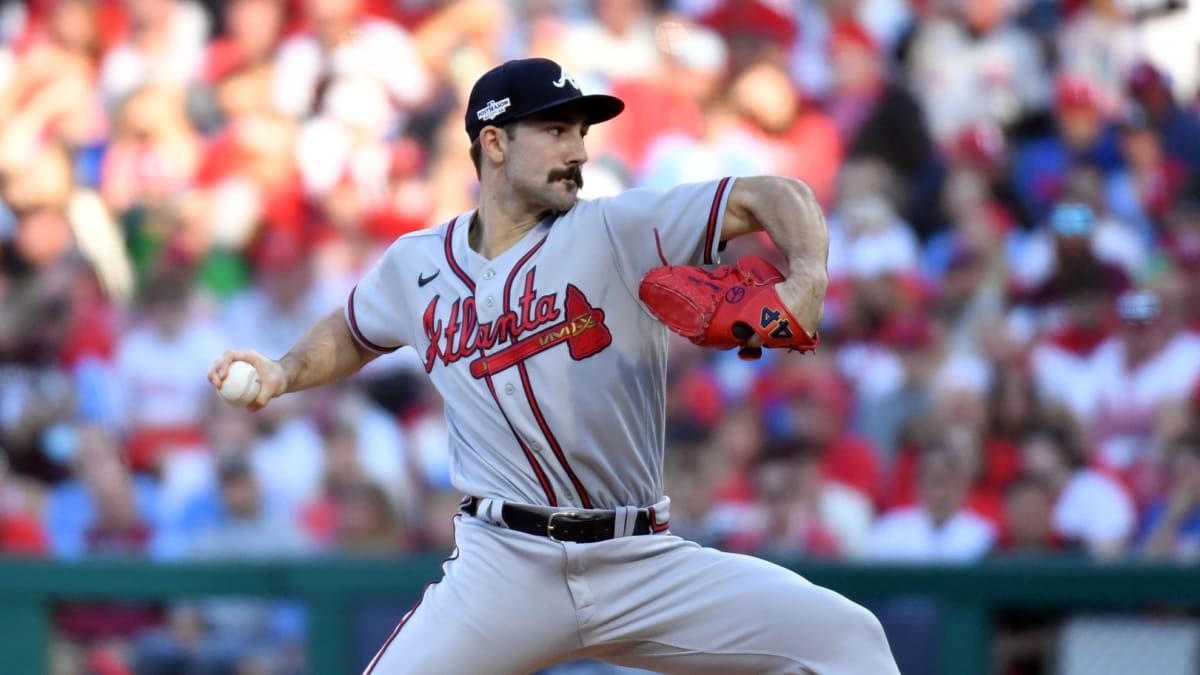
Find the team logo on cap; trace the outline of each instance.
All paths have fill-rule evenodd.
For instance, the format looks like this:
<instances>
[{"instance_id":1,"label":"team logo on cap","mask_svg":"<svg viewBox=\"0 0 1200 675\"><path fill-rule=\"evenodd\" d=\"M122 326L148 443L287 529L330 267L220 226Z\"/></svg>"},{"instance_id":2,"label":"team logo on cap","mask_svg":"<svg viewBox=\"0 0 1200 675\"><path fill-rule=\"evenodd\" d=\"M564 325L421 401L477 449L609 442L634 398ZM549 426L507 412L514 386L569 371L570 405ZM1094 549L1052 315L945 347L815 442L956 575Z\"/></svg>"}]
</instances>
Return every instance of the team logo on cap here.
<instances>
[{"instance_id":1,"label":"team logo on cap","mask_svg":"<svg viewBox=\"0 0 1200 675\"><path fill-rule=\"evenodd\" d=\"M569 82L574 89L579 90L580 88L575 79L566 71L565 67L562 67L560 78L552 83L556 88L562 88Z\"/></svg>"},{"instance_id":2,"label":"team logo on cap","mask_svg":"<svg viewBox=\"0 0 1200 675\"><path fill-rule=\"evenodd\" d=\"M494 119L504 113L511 104L510 99L507 97L498 101L494 100L490 100L485 106L477 111L477 118L482 121L489 121Z\"/></svg>"}]
</instances>

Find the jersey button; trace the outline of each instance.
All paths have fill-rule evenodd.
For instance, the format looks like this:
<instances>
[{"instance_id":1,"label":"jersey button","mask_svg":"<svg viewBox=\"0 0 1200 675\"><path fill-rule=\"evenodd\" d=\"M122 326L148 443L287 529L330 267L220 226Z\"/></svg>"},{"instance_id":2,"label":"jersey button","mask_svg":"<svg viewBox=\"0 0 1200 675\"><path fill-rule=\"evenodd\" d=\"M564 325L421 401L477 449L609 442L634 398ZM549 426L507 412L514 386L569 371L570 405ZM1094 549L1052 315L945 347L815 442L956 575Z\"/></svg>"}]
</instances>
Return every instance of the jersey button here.
<instances>
[{"instance_id":1,"label":"jersey button","mask_svg":"<svg viewBox=\"0 0 1200 675\"><path fill-rule=\"evenodd\" d=\"M488 307L492 307L494 304L494 298L491 296L487 296L485 299L485 305Z\"/></svg>"},{"instance_id":2,"label":"jersey button","mask_svg":"<svg viewBox=\"0 0 1200 675\"><path fill-rule=\"evenodd\" d=\"M489 280L493 278L495 274L494 270L488 269L482 275L485 280Z\"/></svg>"},{"instance_id":3,"label":"jersey button","mask_svg":"<svg viewBox=\"0 0 1200 675\"><path fill-rule=\"evenodd\" d=\"M515 389L514 385L511 383L505 384L505 394L511 395L514 393Z\"/></svg>"}]
</instances>

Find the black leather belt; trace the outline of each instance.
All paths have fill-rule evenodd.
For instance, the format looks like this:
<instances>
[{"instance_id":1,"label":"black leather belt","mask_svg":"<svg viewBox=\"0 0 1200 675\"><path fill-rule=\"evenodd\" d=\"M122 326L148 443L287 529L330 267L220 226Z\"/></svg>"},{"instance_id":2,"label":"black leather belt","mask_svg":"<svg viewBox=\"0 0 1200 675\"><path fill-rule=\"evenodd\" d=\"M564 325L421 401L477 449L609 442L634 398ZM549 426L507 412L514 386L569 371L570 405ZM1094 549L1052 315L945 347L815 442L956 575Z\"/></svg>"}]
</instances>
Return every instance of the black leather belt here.
<instances>
[{"instance_id":1,"label":"black leather belt","mask_svg":"<svg viewBox=\"0 0 1200 675\"><path fill-rule=\"evenodd\" d=\"M615 513L592 513L572 511L561 511L546 515L514 504L505 503L500 514L508 528L562 542L591 543L613 539L615 531ZM645 535L664 530L665 526L654 527L649 514L645 509L637 513L632 535ZM462 511L473 517L476 513L481 499L473 497L463 501Z\"/></svg>"}]
</instances>

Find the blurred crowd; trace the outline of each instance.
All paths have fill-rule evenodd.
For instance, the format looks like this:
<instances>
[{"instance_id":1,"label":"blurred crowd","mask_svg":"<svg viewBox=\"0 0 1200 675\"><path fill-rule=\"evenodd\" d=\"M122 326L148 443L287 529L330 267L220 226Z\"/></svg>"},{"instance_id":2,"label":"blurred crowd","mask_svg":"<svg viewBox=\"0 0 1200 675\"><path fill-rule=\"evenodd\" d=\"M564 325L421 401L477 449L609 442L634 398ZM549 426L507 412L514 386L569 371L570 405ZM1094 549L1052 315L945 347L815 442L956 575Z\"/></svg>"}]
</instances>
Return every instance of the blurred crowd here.
<instances>
[{"instance_id":1,"label":"blurred crowd","mask_svg":"<svg viewBox=\"0 0 1200 675\"><path fill-rule=\"evenodd\" d=\"M278 400L254 416L218 401L204 375L224 349L242 346L280 357L311 322L343 302L353 284L394 238L473 208L477 185L462 124L467 90L482 71L508 58L537 54L561 61L588 92L611 92L628 102L625 114L590 131L584 197L731 175L781 174L806 180L829 214L831 286L817 355L769 354L755 363L679 341L671 355L666 466L674 532L709 545L774 557L965 563L996 555L1200 560L1200 57L1200 3L1171 0L95 0L0 0L0 555L129 556L163 560L448 552L457 495L450 484L442 406L410 349L379 359L350 381ZM171 672L237 662L247 674L293 667L304 616L288 605L220 601L155 610L72 604L58 613L57 628L73 646L123 641L125 651L62 650L97 672ZM735 240L725 255L775 255L765 237Z\"/></svg>"}]
</instances>

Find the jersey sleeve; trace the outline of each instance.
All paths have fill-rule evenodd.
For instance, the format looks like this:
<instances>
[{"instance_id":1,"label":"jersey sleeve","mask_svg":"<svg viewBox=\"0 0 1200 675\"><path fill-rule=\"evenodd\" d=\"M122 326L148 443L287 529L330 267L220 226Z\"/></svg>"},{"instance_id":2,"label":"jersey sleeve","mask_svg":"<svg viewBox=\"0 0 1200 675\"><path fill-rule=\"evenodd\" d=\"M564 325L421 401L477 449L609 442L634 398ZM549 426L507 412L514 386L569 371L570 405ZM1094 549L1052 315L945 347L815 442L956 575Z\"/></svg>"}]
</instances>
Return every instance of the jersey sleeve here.
<instances>
[{"instance_id":1,"label":"jersey sleeve","mask_svg":"<svg viewBox=\"0 0 1200 675\"><path fill-rule=\"evenodd\" d=\"M598 201L603 224L614 252L618 269L626 279L636 285L647 272L664 264L662 258L669 264L711 265L717 262L726 205L734 179L724 178L717 181L686 184L667 189L633 189L611 198Z\"/></svg>"},{"instance_id":2,"label":"jersey sleeve","mask_svg":"<svg viewBox=\"0 0 1200 675\"><path fill-rule=\"evenodd\" d=\"M411 320L405 312L406 303L398 277L401 242L397 240L365 275L351 291L345 305L345 318L353 336L362 346L379 353L389 353L411 342L411 338L407 333Z\"/></svg>"}]
</instances>

